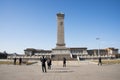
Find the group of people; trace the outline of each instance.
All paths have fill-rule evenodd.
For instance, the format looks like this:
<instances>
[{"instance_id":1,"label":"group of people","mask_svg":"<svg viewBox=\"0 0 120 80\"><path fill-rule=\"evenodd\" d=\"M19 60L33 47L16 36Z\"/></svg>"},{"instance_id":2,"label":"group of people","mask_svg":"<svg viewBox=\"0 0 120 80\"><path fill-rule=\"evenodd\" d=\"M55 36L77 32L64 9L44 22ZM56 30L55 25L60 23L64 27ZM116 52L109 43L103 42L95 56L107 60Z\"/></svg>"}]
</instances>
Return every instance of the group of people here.
<instances>
[{"instance_id":1,"label":"group of people","mask_svg":"<svg viewBox=\"0 0 120 80\"><path fill-rule=\"evenodd\" d=\"M20 66L22 62L22 58L19 58L19 64ZM14 58L14 65L16 65L17 59L18 58Z\"/></svg>"},{"instance_id":2,"label":"group of people","mask_svg":"<svg viewBox=\"0 0 120 80\"><path fill-rule=\"evenodd\" d=\"M44 55L41 59L40 57L40 60L42 64L42 70L43 72L47 72L46 69L46 60L47 62L48 69L51 69L52 62L50 58L45 58ZM63 61L63 67L66 67L66 58L64 56ZM102 65L102 61L100 56L98 60L98 65ZM19 58L19 64L20 66L22 62L22 58ZM16 65L17 59L18 58L14 58L14 65Z\"/></svg>"},{"instance_id":3,"label":"group of people","mask_svg":"<svg viewBox=\"0 0 120 80\"><path fill-rule=\"evenodd\" d=\"M51 69L51 64L52 66L51 59L50 58L46 59L45 57L44 59L44 55L42 59L39 60L42 62L42 70L43 72L47 72L46 69L46 60L47 62L48 69ZM66 58L64 56L63 61L63 67L66 67ZM98 65L102 65L102 60L100 56L98 60Z\"/></svg>"},{"instance_id":4,"label":"group of people","mask_svg":"<svg viewBox=\"0 0 120 80\"><path fill-rule=\"evenodd\" d=\"M43 72L47 72L46 69L46 60L47 62L48 69L52 69L51 68L52 63L50 58L46 59L45 57L44 59L44 55L41 59L40 57L40 60L42 64L42 70Z\"/></svg>"},{"instance_id":5,"label":"group of people","mask_svg":"<svg viewBox=\"0 0 120 80\"><path fill-rule=\"evenodd\" d=\"M47 62L48 69L51 69L52 62L50 58L48 58L48 59L43 56L44 57L40 58L40 60L42 64L42 70L43 72L47 72L46 67L46 60ZM63 67L66 67L66 58L63 58Z\"/></svg>"}]
</instances>

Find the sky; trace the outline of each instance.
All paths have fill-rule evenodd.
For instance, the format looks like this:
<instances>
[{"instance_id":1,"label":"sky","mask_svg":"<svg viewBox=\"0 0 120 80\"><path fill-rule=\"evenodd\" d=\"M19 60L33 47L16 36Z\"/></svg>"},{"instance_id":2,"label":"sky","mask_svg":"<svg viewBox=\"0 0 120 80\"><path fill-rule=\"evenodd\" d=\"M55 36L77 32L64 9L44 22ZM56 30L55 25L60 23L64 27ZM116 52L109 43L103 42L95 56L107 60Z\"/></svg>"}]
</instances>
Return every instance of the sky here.
<instances>
[{"instance_id":1,"label":"sky","mask_svg":"<svg viewBox=\"0 0 120 80\"><path fill-rule=\"evenodd\" d=\"M27 48L31 48L40 49L50 50L56 47L57 37L57 18L56 14L60 12L64 13L65 15L64 21L65 39L66 47L86 47L89 49L98 49L98 48L102 49L110 47L114 47L120 49L120 0L0 0L0 52L1 52L5 51L9 53L13 53L24 54L24 50ZM95 39L99 37L99 40Z\"/></svg>"}]
</instances>

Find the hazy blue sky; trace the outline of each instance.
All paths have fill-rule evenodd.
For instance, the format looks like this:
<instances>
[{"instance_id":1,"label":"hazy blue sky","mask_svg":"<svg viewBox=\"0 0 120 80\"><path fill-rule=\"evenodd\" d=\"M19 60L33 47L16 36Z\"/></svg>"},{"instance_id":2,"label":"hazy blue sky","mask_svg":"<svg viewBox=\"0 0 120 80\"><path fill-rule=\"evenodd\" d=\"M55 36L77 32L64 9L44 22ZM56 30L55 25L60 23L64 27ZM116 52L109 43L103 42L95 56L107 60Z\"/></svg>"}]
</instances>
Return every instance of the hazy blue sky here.
<instances>
[{"instance_id":1,"label":"hazy blue sky","mask_svg":"<svg viewBox=\"0 0 120 80\"><path fill-rule=\"evenodd\" d=\"M120 0L0 0L0 52L6 51L10 53L15 53L13 52L20 53L24 53L24 49L28 48L45 49L51 49L56 47L57 25L56 13L61 12L65 13L65 20L64 18L65 26L65 42L67 47L86 47L89 49L93 49L98 48L98 45L100 45L100 48L114 47L120 49ZM101 40L96 40L97 37L101 38L99 39Z\"/></svg>"}]
</instances>

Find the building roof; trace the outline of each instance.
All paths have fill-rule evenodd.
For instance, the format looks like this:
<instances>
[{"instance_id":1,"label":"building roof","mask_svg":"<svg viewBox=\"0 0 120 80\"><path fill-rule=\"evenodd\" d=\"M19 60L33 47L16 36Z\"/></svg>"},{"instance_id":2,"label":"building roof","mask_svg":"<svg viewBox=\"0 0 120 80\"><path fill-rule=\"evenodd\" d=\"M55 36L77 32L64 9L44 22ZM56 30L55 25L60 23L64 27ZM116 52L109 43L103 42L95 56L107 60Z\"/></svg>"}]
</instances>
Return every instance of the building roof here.
<instances>
[{"instance_id":1,"label":"building roof","mask_svg":"<svg viewBox=\"0 0 120 80\"><path fill-rule=\"evenodd\" d=\"M87 49L87 47L71 47L68 49Z\"/></svg>"},{"instance_id":2,"label":"building roof","mask_svg":"<svg viewBox=\"0 0 120 80\"><path fill-rule=\"evenodd\" d=\"M32 48L28 48L23 51L33 51L37 53L43 53L41 52L51 53L53 51L49 50L37 49Z\"/></svg>"}]
</instances>

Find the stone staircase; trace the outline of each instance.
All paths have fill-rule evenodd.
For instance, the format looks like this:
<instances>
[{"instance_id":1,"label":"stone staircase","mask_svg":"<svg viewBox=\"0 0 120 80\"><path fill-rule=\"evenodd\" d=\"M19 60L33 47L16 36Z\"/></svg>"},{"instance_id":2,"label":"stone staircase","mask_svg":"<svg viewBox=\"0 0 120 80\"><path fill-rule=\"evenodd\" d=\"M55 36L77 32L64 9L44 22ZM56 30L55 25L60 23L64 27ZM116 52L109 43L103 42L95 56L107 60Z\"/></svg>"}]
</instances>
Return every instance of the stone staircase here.
<instances>
[{"instance_id":1,"label":"stone staircase","mask_svg":"<svg viewBox=\"0 0 120 80\"><path fill-rule=\"evenodd\" d=\"M52 60L55 61L62 61L64 57L65 57L67 61L76 61L78 59L74 58L71 58L70 54L53 54L55 55L51 55Z\"/></svg>"}]
</instances>

